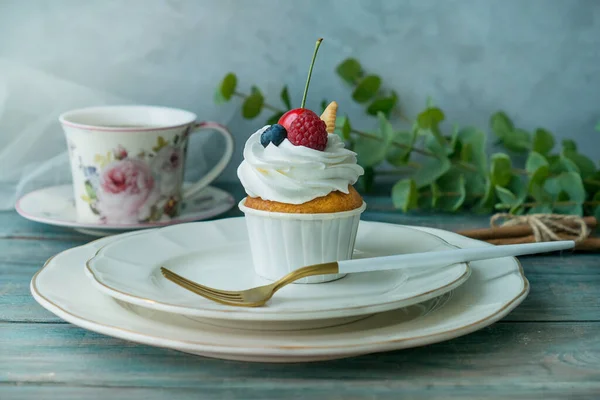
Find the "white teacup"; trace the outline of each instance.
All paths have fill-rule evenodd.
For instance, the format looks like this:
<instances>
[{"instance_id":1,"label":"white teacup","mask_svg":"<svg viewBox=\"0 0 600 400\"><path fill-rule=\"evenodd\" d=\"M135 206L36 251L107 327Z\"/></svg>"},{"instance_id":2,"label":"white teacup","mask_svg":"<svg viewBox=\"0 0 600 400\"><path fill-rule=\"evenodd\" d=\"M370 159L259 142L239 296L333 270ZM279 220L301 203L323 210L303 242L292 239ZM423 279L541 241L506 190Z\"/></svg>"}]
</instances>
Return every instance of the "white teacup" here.
<instances>
[{"instance_id":1,"label":"white teacup","mask_svg":"<svg viewBox=\"0 0 600 400\"><path fill-rule=\"evenodd\" d=\"M59 118L66 136L70 159L78 221L89 223L113 223L126 225L168 220L178 215L181 208L182 200L198 193L217 177L228 164L232 156L234 146L233 137L225 127L213 122L196 122L197 118L194 113L178 109L149 106L102 106L75 110L64 113ZM226 142L221 160L198 181L183 191L184 168L189 134L201 130L215 130L224 136Z\"/></svg>"}]
</instances>

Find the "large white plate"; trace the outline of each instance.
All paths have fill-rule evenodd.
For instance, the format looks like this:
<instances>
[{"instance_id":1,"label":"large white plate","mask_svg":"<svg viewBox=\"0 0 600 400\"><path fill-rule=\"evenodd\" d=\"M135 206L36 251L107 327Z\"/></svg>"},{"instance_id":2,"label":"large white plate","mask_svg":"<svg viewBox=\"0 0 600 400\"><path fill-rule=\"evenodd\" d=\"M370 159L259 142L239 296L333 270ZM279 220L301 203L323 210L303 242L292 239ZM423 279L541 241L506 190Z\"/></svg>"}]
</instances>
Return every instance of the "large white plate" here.
<instances>
[{"instance_id":1,"label":"large white plate","mask_svg":"<svg viewBox=\"0 0 600 400\"><path fill-rule=\"evenodd\" d=\"M84 273L83 263L103 245L116 238L112 237L66 251L52 258L32 279L31 290L34 297L42 306L59 317L80 327L118 338L159 347L164 347L209 357L262 362L300 362L333 359L420 346L451 339L481 329L504 317L526 297L529 291L529 285L516 258L505 258L471 263L472 275L467 282L448 294L421 304L378 314L360 321L328 328L292 331L252 331L220 327L192 320L186 317L133 306L123 306L111 297L96 290ZM424 228L417 229L436 234L454 245L467 248L488 245L449 232Z\"/></svg>"},{"instance_id":2,"label":"large white plate","mask_svg":"<svg viewBox=\"0 0 600 400\"><path fill-rule=\"evenodd\" d=\"M73 195L72 185L61 185L43 188L29 193L18 200L15 207L20 215L30 220L46 224L73 228L84 233L96 236L103 236L125 231L153 228L185 222L202 220L214 217L227 211L233 207L235 203L233 196L224 190L210 186L184 201L183 208L180 215L170 220L135 224L82 223L77 221L77 215ZM188 187L187 182L183 187Z\"/></svg>"},{"instance_id":3,"label":"large white plate","mask_svg":"<svg viewBox=\"0 0 600 400\"><path fill-rule=\"evenodd\" d=\"M245 328L298 329L299 324L306 329L308 321L312 321L310 327L332 326L375 313L408 306L439 296L459 286L470 276L470 269L467 264L444 265L444 259L436 268L380 271L350 274L337 281L320 284L299 284L289 285L280 290L266 306L256 308L234 307L213 302L188 291L162 277L159 267L164 266L200 284L227 290L245 289L271 283L254 273L244 218L231 218L222 220L180 225L139 233L105 245L87 264L87 272L98 289L118 299L138 306L200 318L219 319L216 323ZM372 222L360 222L356 243L357 257L372 257L403 253L451 250L456 248L434 235L402 226Z\"/></svg>"}]
</instances>

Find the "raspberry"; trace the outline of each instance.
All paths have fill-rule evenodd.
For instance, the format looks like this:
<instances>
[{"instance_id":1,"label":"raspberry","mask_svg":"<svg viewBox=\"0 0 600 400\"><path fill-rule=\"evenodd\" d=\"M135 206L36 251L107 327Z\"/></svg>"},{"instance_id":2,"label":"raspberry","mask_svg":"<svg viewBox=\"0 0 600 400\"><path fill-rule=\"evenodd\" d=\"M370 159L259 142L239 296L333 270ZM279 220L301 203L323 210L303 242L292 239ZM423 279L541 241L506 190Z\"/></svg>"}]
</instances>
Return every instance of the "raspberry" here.
<instances>
[{"instance_id":1,"label":"raspberry","mask_svg":"<svg viewBox=\"0 0 600 400\"><path fill-rule=\"evenodd\" d=\"M288 140L293 144L297 146L303 146L322 151L326 148L328 136L326 129L326 123L321 120L319 116L310 110L307 110L298 116L290 125L288 132Z\"/></svg>"}]
</instances>

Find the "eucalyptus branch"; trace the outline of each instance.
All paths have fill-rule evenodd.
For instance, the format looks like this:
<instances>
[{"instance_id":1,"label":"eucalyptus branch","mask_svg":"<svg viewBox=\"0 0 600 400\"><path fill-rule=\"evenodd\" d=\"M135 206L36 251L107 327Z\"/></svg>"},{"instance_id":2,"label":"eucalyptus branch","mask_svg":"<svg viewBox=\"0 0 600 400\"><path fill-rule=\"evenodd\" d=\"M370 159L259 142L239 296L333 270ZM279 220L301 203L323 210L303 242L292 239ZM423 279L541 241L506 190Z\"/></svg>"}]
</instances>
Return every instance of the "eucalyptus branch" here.
<instances>
[{"instance_id":1,"label":"eucalyptus branch","mask_svg":"<svg viewBox=\"0 0 600 400\"><path fill-rule=\"evenodd\" d=\"M438 158L435 154L426 150L417 148L392 141L391 145L413 152L428 156ZM367 138L372 139L379 141L383 141L383 139L373 134L352 128L351 133Z\"/></svg>"},{"instance_id":2,"label":"eucalyptus branch","mask_svg":"<svg viewBox=\"0 0 600 400\"><path fill-rule=\"evenodd\" d=\"M398 103L398 95L392 90L383 87L381 77L367 73L356 59L348 58L335 67L337 75L351 86L351 98L363 107L367 115L378 117L380 130L373 133L353 128L348 119L340 119L335 131L350 139L351 148L365 164L365 174L361 179L362 190L368 191L373 185L377 175L398 176L392 190L393 207L405 211L419 207L419 197L441 197L445 200L432 202L436 209L455 211L475 206L478 210L492 212L496 209L507 209L515 213L523 213L534 207L542 206L553 212L592 212L600 219L600 171L595 162L577 151L576 143L571 140L562 140L562 149L556 149L556 141L553 135L542 127L530 132L517 127L504 112L499 111L490 116L489 125L499 144L508 150L486 157L486 132L474 127L464 127L451 136L442 130L442 124L446 119L444 112L430 101L414 119L406 117ZM259 88L252 86L249 94L237 91L237 76L229 72L218 86L214 101L224 103L235 97L244 100L240 111L245 119L255 119L264 109L273 112L266 124L275 124L286 110L292 108L287 86L282 87L280 107L267 103ZM409 123L412 129L417 129L426 140L402 142L396 138L390 117L399 124ZM527 169L511 160L511 154L527 154ZM561 194L562 201L538 202L538 198L551 198L550 191ZM415 163L413 154L435 159ZM378 169L387 160L399 167ZM402 150L389 152L388 146ZM362 137L379 143L364 142ZM323 100L322 109L328 105ZM476 205L472 199L480 199ZM482 160L486 160L487 165L482 165ZM430 186L432 191L423 190Z\"/></svg>"}]
</instances>

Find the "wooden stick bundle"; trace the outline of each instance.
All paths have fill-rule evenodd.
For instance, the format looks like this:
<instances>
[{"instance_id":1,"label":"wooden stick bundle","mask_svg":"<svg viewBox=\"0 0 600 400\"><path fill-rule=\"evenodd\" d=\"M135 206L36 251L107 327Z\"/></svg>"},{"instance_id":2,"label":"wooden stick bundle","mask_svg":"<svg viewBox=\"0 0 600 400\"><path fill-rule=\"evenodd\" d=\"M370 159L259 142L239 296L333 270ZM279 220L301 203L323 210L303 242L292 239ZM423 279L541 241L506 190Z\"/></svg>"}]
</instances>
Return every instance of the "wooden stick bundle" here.
<instances>
[{"instance_id":1,"label":"wooden stick bundle","mask_svg":"<svg viewBox=\"0 0 600 400\"><path fill-rule=\"evenodd\" d=\"M457 231L461 235L475 239L485 241L492 244L501 245L511 244L532 243L536 241L531 227L526 223L521 225L514 225L489 228L473 229ZM600 251L600 238L593 237L589 237L577 243L575 250L582 251ZM590 216L582 218L591 232L597 227L597 221L595 217ZM574 236L567 234L557 233L560 238L566 240L573 240ZM578 226L570 222L565 222L565 225L575 228Z\"/></svg>"}]
</instances>

